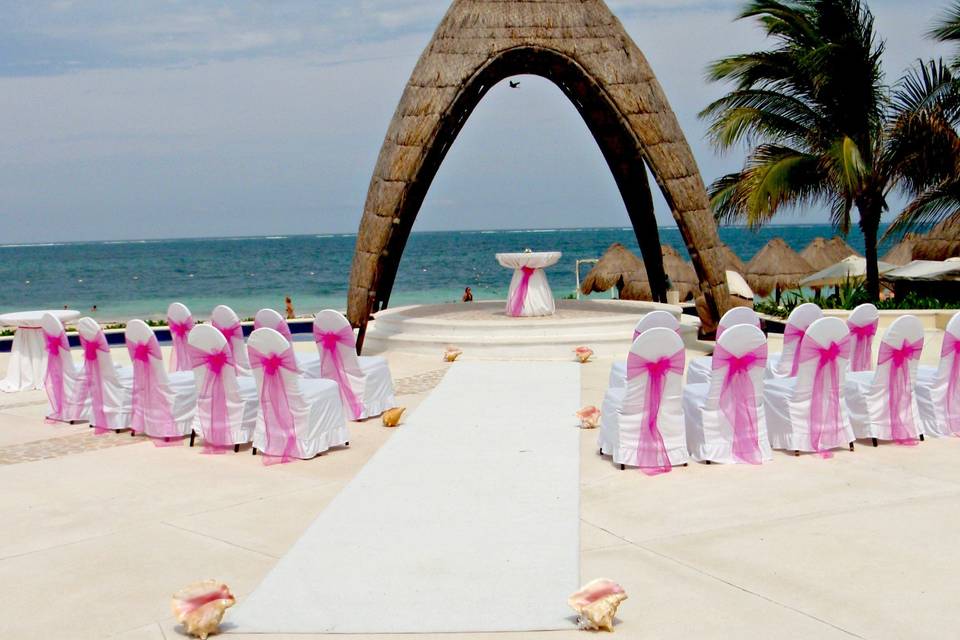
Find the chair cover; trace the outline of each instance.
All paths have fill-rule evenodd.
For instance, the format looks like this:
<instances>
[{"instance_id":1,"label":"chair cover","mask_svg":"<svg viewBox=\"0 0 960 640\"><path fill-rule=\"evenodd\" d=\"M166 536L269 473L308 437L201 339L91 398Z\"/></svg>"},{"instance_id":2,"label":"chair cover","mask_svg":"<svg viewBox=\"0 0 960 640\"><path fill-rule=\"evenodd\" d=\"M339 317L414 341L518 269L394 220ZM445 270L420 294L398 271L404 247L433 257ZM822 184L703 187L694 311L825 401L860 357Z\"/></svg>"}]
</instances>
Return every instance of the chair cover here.
<instances>
[{"instance_id":1,"label":"chair cover","mask_svg":"<svg viewBox=\"0 0 960 640\"><path fill-rule=\"evenodd\" d=\"M186 306L178 302L174 302L167 308L167 320L172 342L172 347L169 368L171 372L193 370L187 341L188 335L195 323L190 311Z\"/></svg>"},{"instance_id":2,"label":"chair cover","mask_svg":"<svg viewBox=\"0 0 960 640\"><path fill-rule=\"evenodd\" d=\"M945 330L938 367L918 367L918 372L915 389L918 409L924 433L935 437L960 436L960 312L952 317Z\"/></svg>"},{"instance_id":3,"label":"chair cover","mask_svg":"<svg viewBox=\"0 0 960 640\"><path fill-rule=\"evenodd\" d=\"M877 308L872 304L866 303L854 308L847 320L847 324L851 337L851 348L850 371L869 371L873 369L872 359L873 361L872 350L879 323L879 314Z\"/></svg>"},{"instance_id":4,"label":"chair cover","mask_svg":"<svg viewBox=\"0 0 960 640\"><path fill-rule=\"evenodd\" d=\"M740 324L745 324L761 327L760 318L753 309L746 307L734 307L724 314L719 323L716 332L717 340L727 328ZM690 360L687 369L687 383L697 383L708 383L712 369L712 356L701 356Z\"/></svg>"},{"instance_id":5,"label":"chair cover","mask_svg":"<svg viewBox=\"0 0 960 640\"><path fill-rule=\"evenodd\" d=\"M873 438L893 441L899 444L914 445L922 432L922 424L918 415L917 400L914 390L918 361L924 344L924 333L922 325L916 317L907 315L899 318L888 328L881 343L877 369L873 372L849 372L844 387L844 394L854 432L858 438Z\"/></svg>"},{"instance_id":6,"label":"chair cover","mask_svg":"<svg viewBox=\"0 0 960 640\"><path fill-rule=\"evenodd\" d=\"M241 322L238 316L231 308L221 304L215 308L211 315L211 325L222 333L227 340L237 373L242 376L252 375Z\"/></svg>"},{"instance_id":7,"label":"chair cover","mask_svg":"<svg viewBox=\"0 0 960 640\"><path fill-rule=\"evenodd\" d=\"M236 444L244 444L252 441L259 407L259 399L255 380L250 376L238 378L226 340L222 334L211 326L197 325L190 333L188 338L197 392L197 429L204 441L203 453L216 454L224 453Z\"/></svg>"},{"instance_id":8,"label":"chair cover","mask_svg":"<svg viewBox=\"0 0 960 640\"><path fill-rule=\"evenodd\" d=\"M253 440L254 446L263 453L265 464L290 462L294 459L309 459L330 448L348 443L349 438L343 406L337 384L329 380L303 378L299 374L291 346L281 334L271 328L260 328L251 334L249 348L254 376L257 385L260 409L257 417Z\"/></svg>"},{"instance_id":9,"label":"chair cover","mask_svg":"<svg viewBox=\"0 0 960 640\"><path fill-rule=\"evenodd\" d=\"M812 323L823 316L822 310L815 303L804 303L795 308L789 315L783 334L783 350L779 353L769 354L766 373L767 378L788 377L795 377L799 364L798 358L800 345L807 329Z\"/></svg>"},{"instance_id":10,"label":"chair cover","mask_svg":"<svg viewBox=\"0 0 960 640\"><path fill-rule=\"evenodd\" d=\"M772 458L765 420L762 389L767 346L764 335L757 327L742 324L727 328L718 340L713 358L713 369L709 383L687 384L684 389L683 406L689 453L694 460L722 463L743 463L758 464Z\"/></svg>"},{"instance_id":11,"label":"chair cover","mask_svg":"<svg viewBox=\"0 0 960 640\"><path fill-rule=\"evenodd\" d=\"M146 434L158 445L169 444L174 445L179 444L179 440L193 431L196 416L197 394L193 371L187 371L168 374L164 367L161 349L153 330L141 320L136 319L128 322L126 329L126 344L133 366L132 408L130 426L133 432Z\"/></svg>"},{"instance_id":12,"label":"chair cover","mask_svg":"<svg viewBox=\"0 0 960 640\"><path fill-rule=\"evenodd\" d=\"M338 382L346 414L353 420L360 420L379 415L385 411L396 406L391 376L386 360L381 357L358 357L356 353L356 342L352 327L343 315L334 310L325 310L315 315L313 331L320 357L318 370L307 370L307 377L319 377Z\"/></svg>"},{"instance_id":13,"label":"chair cover","mask_svg":"<svg viewBox=\"0 0 960 640\"><path fill-rule=\"evenodd\" d=\"M41 317L41 327L43 331L47 358L44 385L50 409L47 415L47 421L71 422L90 421L90 407L89 398L82 393L83 380L75 365L64 328L59 319L52 314L46 313Z\"/></svg>"},{"instance_id":14,"label":"chair cover","mask_svg":"<svg viewBox=\"0 0 960 640\"><path fill-rule=\"evenodd\" d=\"M256 313L254 321L254 329L267 327L276 330L287 339L289 343L293 346L293 337L287 321L281 314L272 309L262 309ZM319 375L320 365L320 359L318 354L300 353L295 352L297 363L301 371L308 377L322 377ZM309 375L309 372L314 372L318 375Z\"/></svg>"},{"instance_id":15,"label":"chair cover","mask_svg":"<svg viewBox=\"0 0 960 640\"><path fill-rule=\"evenodd\" d=\"M633 341L648 329L660 327L669 329L680 335L680 322L672 313L661 310L656 310L644 314L638 322L634 330ZM609 388L624 388L627 370L626 359L612 363L609 379Z\"/></svg>"},{"instance_id":16,"label":"chair cover","mask_svg":"<svg viewBox=\"0 0 960 640\"><path fill-rule=\"evenodd\" d=\"M106 338L100 325L90 317L80 319L77 326L84 358L83 373L80 393L75 400L77 404L89 398L90 404L91 425L95 427L98 435L110 430L117 431L129 428L132 411L132 369L118 370L112 360Z\"/></svg>"},{"instance_id":17,"label":"chair cover","mask_svg":"<svg viewBox=\"0 0 960 640\"><path fill-rule=\"evenodd\" d=\"M810 324L800 348L800 362L797 376L792 378L777 378L766 380L764 385L765 414L771 446L776 449L819 453L828 458L832 449L846 446L855 440L844 403L842 391L851 351L852 339L845 323L837 318L827 317Z\"/></svg>"},{"instance_id":18,"label":"chair cover","mask_svg":"<svg viewBox=\"0 0 960 640\"><path fill-rule=\"evenodd\" d=\"M603 405L599 438L600 452L612 455L614 463L638 467L649 476L669 472L673 466L685 464L689 459L681 407L682 381L685 353L683 341L674 330L666 328L653 328L645 331L635 340L628 356L626 387L608 389Z\"/></svg>"}]
</instances>

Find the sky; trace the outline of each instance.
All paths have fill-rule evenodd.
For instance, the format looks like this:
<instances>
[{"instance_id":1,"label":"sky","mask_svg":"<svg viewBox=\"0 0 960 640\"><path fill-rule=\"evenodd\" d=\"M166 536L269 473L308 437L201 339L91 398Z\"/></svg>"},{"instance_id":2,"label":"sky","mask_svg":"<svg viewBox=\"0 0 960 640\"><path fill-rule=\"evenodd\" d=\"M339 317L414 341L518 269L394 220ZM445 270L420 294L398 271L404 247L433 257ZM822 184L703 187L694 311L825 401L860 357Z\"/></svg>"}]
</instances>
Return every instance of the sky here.
<instances>
[{"instance_id":1,"label":"sky","mask_svg":"<svg viewBox=\"0 0 960 640\"><path fill-rule=\"evenodd\" d=\"M446 0L235 0L227 1L133 0L0 0L0 219L4 221L0 243L311 233L353 233L357 230L370 177L388 125L411 70L449 4ZM627 214L608 168L579 115L555 86L539 77L522 77L519 90L496 85L470 118L440 169L414 230L628 226ZM753 22L733 22L740 2L693 0L607 0L648 59L680 121L707 183L741 166L743 150L717 155L707 142L697 113L725 88L704 80L705 65L719 57L764 47L765 41ZM918 59L950 55L951 51L923 36L947 5L947 0L871 0L877 28L887 47L886 74L892 81ZM786 223L826 221L824 211L806 211L780 218ZM668 207L658 195L655 205L661 224L673 224Z\"/></svg>"}]
</instances>

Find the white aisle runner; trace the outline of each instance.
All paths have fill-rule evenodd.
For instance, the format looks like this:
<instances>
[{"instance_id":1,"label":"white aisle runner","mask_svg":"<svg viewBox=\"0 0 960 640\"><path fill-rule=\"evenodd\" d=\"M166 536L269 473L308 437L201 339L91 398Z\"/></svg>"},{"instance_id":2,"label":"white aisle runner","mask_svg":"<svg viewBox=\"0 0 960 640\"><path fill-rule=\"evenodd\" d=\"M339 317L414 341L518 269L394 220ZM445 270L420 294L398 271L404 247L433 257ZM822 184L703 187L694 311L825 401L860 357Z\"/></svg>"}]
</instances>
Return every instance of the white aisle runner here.
<instances>
[{"instance_id":1,"label":"white aisle runner","mask_svg":"<svg viewBox=\"0 0 960 640\"><path fill-rule=\"evenodd\" d=\"M230 613L231 631L241 633L370 633L531 631L573 628L565 599L579 587L579 438L575 416L581 393L578 365L565 363L484 362L454 364L434 391L325 510L255 590ZM359 428L380 428L372 423Z\"/></svg>"}]
</instances>

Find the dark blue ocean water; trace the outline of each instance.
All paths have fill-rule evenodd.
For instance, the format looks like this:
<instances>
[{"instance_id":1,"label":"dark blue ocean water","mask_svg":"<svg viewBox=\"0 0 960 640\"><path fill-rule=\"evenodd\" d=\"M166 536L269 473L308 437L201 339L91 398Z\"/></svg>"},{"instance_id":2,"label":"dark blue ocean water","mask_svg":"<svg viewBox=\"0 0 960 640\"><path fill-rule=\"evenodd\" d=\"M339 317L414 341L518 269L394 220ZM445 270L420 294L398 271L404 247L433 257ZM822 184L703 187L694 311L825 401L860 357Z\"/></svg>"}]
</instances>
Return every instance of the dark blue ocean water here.
<instances>
[{"instance_id":1,"label":"dark blue ocean water","mask_svg":"<svg viewBox=\"0 0 960 640\"><path fill-rule=\"evenodd\" d=\"M0 312L67 307L87 312L97 304L96 317L101 320L162 317L169 302L176 300L186 303L198 318L205 318L216 304L229 304L244 318L267 306L283 310L284 295L291 296L298 313L312 312L324 308L344 309L355 235L312 235L308 236L164 240L0 246ZM529 249L563 251L563 260L547 272L557 297L571 293L575 287L574 260L599 257L612 242L621 242L639 254L632 228L586 228L557 230L419 232L411 236L401 264L390 305L458 301L465 286L471 286L477 300L504 298L512 275L495 262L494 253ZM746 261L773 236L780 235L799 252L813 237L834 235L827 225L770 226L758 232L729 227L721 229L721 237ZM678 229L660 228L661 241L674 246L686 255ZM846 240L860 252L864 248L861 235L855 231Z\"/></svg>"}]
</instances>

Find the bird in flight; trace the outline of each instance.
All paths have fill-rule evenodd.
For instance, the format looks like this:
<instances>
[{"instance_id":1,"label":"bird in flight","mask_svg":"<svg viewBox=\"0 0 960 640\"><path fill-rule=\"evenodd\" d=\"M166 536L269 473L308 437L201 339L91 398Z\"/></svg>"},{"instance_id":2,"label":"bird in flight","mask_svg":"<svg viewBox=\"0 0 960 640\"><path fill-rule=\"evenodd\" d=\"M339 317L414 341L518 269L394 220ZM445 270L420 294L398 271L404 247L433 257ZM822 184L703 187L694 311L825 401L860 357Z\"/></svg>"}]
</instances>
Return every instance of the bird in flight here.
<instances>
[{"instance_id":1,"label":"bird in flight","mask_svg":"<svg viewBox=\"0 0 960 640\"><path fill-rule=\"evenodd\" d=\"M519 88L521 82L517 81L509 81L509 84L510 88L515 89Z\"/></svg>"}]
</instances>

